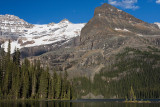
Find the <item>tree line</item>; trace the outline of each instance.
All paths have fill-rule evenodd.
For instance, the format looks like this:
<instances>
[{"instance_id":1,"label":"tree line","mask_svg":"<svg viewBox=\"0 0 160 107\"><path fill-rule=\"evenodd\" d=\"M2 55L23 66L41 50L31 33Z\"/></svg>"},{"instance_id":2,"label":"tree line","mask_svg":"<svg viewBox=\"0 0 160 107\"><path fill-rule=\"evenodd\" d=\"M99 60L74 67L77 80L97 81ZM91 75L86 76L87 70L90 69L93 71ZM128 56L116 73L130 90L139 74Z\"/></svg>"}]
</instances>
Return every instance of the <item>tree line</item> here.
<instances>
[{"instance_id":1,"label":"tree line","mask_svg":"<svg viewBox=\"0 0 160 107\"><path fill-rule=\"evenodd\" d=\"M55 71L53 71L53 75L52 76L49 72L49 67L45 68L41 67L40 61L35 61L31 63L28 59L24 59L23 63L20 60L20 51L16 48L15 51L12 56L11 53L11 48L10 39L8 45L8 50L6 53L3 48L0 48L0 99L16 99L14 100L21 99L62 99L69 100L73 98L73 87L71 83L68 79L68 75L66 70L64 74L62 77L62 73L59 73L59 74Z\"/></svg>"}]
</instances>

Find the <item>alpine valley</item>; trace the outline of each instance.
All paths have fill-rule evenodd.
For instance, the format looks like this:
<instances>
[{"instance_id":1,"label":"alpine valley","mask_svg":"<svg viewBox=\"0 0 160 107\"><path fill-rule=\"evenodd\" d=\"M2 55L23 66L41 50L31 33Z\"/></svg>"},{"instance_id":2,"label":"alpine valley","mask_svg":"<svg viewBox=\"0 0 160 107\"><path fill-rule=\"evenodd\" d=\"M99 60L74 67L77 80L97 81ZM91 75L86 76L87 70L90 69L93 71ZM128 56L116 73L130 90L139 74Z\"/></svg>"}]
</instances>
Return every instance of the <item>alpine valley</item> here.
<instances>
[{"instance_id":1,"label":"alpine valley","mask_svg":"<svg viewBox=\"0 0 160 107\"><path fill-rule=\"evenodd\" d=\"M102 6L95 8L94 17L87 23L74 24L65 19L58 23L52 23L44 25L37 25L31 24L16 16L12 15L0 15L0 42L1 46L7 52L8 43L8 39L12 40L11 41L11 53L14 53L15 48L19 48L21 55L21 61L24 61L24 58L28 58L32 63L36 60L39 60L41 62L41 66L45 68L49 67L51 69L49 71L52 76L53 70L63 75L65 71L67 71L69 80L72 81L74 92L74 98L90 99L117 98L122 98L129 97L130 93L130 89L133 89L136 97L139 99L152 98L160 98L160 23L151 24L138 19L131 15L111 5L105 3Z\"/></svg>"}]
</instances>

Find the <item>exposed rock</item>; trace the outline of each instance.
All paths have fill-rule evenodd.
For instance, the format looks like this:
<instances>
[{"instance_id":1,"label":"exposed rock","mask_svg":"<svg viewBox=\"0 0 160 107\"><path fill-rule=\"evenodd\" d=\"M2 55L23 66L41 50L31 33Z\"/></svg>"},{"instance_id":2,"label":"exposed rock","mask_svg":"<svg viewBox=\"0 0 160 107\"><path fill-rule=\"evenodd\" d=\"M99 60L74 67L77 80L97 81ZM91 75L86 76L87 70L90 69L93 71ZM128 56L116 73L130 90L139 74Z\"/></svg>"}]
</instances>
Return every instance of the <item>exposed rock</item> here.
<instances>
[{"instance_id":1,"label":"exposed rock","mask_svg":"<svg viewBox=\"0 0 160 107\"><path fill-rule=\"evenodd\" d=\"M103 45L108 39L118 38L118 37L123 35L123 37L130 36L136 36L137 34L146 35L160 35L160 31L158 27L158 26L141 21L143 20L138 19L131 15L114 7L106 3L101 6L96 8L94 13L94 17L90 20L82 30L81 33L80 40L82 45L86 45L88 49L89 48L91 48L87 46L91 46L93 48L102 48ZM102 45L99 45L100 42ZM117 30L118 29L120 30ZM126 32L127 31L129 32Z\"/></svg>"}]
</instances>

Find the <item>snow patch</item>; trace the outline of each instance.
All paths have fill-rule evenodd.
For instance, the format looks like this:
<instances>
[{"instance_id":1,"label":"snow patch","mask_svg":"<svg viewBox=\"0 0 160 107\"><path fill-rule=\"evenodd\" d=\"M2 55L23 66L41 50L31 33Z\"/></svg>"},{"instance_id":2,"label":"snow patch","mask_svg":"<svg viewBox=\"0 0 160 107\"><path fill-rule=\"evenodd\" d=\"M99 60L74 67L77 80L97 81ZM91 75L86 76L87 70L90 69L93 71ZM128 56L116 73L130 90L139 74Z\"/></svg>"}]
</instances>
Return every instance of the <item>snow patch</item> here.
<instances>
[{"instance_id":1,"label":"snow patch","mask_svg":"<svg viewBox=\"0 0 160 107\"><path fill-rule=\"evenodd\" d=\"M116 31L119 31L130 32L128 29L125 29L115 28Z\"/></svg>"},{"instance_id":2,"label":"snow patch","mask_svg":"<svg viewBox=\"0 0 160 107\"><path fill-rule=\"evenodd\" d=\"M118 12L122 12L123 11L118 9Z\"/></svg>"},{"instance_id":3,"label":"snow patch","mask_svg":"<svg viewBox=\"0 0 160 107\"><path fill-rule=\"evenodd\" d=\"M153 24L157 24L160 30L160 23L156 22L156 23Z\"/></svg>"}]
</instances>

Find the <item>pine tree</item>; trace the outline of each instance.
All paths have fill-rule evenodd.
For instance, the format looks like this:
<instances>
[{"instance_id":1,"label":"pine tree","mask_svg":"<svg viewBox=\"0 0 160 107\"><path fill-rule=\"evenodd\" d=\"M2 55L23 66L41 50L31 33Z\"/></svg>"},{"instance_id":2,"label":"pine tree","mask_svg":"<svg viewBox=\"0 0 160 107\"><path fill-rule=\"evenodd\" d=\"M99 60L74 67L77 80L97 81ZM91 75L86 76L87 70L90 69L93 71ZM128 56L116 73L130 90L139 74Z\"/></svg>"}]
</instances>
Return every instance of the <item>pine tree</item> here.
<instances>
[{"instance_id":1,"label":"pine tree","mask_svg":"<svg viewBox=\"0 0 160 107\"><path fill-rule=\"evenodd\" d=\"M40 99L44 99L47 98L48 88L48 81L49 83L48 72L46 71L44 71L41 73L39 87L38 94Z\"/></svg>"},{"instance_id":2,"label":"pine tree","mask_svg":"<svg viewBox=\"0 0 160 107\"><path fill-rule=\"evenodd\" d=\"M6 96L9 92L9 87L8 89L9 85L9 70L8 68L5 72L3 82L3 93L6 99L7 96Z\"/></svg>"},{"instance_id":3,"label":"pine tree","mask_svg":"<svg viewBox=\"0 0 160 107\"><path fill-rule=\"evenodd\" d=\"M66 98L69 100L71 99L71 89L69 83L68 84L69 86L67 90Z\"/></svg>"},{"instance_id":4,"label":"pine tree","mask_svg":"<svg viewBox=\"0 0 160 107\"><path fill-rule=\"evenodd\" d=\"M29 90L29 74L27 70L27 69L23 71L23 77L22 75L23 79L22 90L22 99L24 99L28 98Z\"/></svg>"},{"instance_id":5,"label":"pine tree","mask_svg":"<svg viewBox=\"0 0 160 107\"><path fill-rule=\"evenodd\" d=\"M48 93L48 97L49 99L53 99L54 97L54 81L52 77L50 77L49 80L49 84Z\"/></svg>"},{"instance_id":6,"label":"pine tree","mask_svg":"<svg viewBox=\"0 0 160 107\"><path fill-rule=\"evenodd\" d=\"M36 73L37 73L33 66L31 68L31 81L32 79L31 86L32 90L31 95L32 98L35 98L36 92L36 88L37 82Z\"/></svg>"},{"instance_id":7,"label":"pine tree","mask_svg":"<svg viewBox=\"0 0 160 107\"><path fill-rule=\"evenodd\" d=\"M131 96L129 96L131 101L135 101L136 99L136 97L134 93L133 87L131 85L130 95Z\"/></svg>"},{"instance_id":8,"label":"pine tree","mask_svg":"<svg viewBox=\"0 0 160 107\"><path fill-rule=\"evenodd\" d=\"M19 49L15 49L15 51L13 57L13 62L18 66L20 66L20 53Z\"/></svg>"},{"instance_id":9,"label":"pine tree","mask_svg":"<svg viewBox=\"0 0 160 107\"><path fill-rule=\"evenodd\" d=\"M61 80L60 76L57 76L57 81L55 87L55 98L58 99L60 98L61 90Z\"/></svg>"},{"instance_id":10,"label":"pine tree","mask_svg":"<svg viewBox=\"0 0 160 107\"><path fill-rule=\"evenodd\" d=\"M56 99L56 86L58 79L57 74L54 70L53 77L53 85L54 93L54 97L52 98Z\"/></svg>"},{"instance_id":11,"label":"pine tree","mask_svg":"<svg viewBox=\"0 0 160 107\"><path fill-rule=\"evenodd\" d=\"M68 75L67 71L65 71L64 76L64 81L62 83L62 91L63 95L62 93L62 98L66 98L67 97L66 94L67 96L68 86L69 85L68 82L67 78L68 80Z\"/></svg>"},{"instance_id":12,"label":"pine tree","mask_svg":"<svg viewBox=\"0 0 160 107\"><path fill-rule=\"evenodd\" d=\"M20 71L19 66L16 66L15 64L11 64L13 65L12 77L11 80L12 78L11 83L11 87L10 96L12 96L12 98L17 99L19 98L20 92Z\"/></svg>"}]
</instances>

